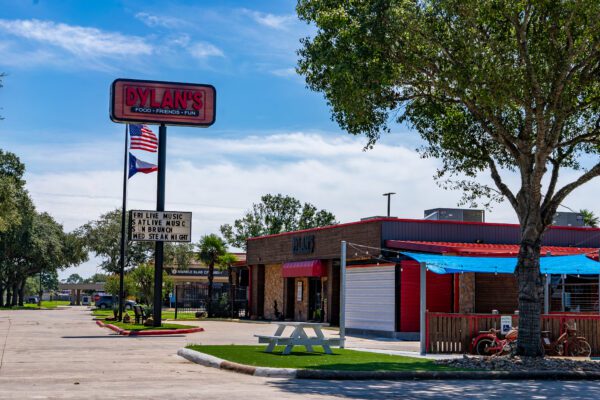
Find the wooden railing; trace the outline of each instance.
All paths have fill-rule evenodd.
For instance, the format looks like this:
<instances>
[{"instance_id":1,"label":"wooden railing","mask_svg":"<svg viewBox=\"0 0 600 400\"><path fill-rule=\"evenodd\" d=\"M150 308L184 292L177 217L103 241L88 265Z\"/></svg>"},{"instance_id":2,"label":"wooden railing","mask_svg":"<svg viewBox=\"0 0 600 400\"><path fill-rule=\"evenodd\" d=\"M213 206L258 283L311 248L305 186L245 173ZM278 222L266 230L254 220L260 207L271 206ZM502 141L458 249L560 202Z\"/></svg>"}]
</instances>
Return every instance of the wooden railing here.
<instances>
[{"instance_id":1,"label":"wooden railing","mask_svg":"<svg viewBox=\"0 0 600 400\"><path fill-rule=\"evenodd\" d=\"M426 344L428 353L471 353L471 341L482 331L487 331L492 328L500 329L500 315L494 314L460 314L428 312L426 324ZM541 320L542 330L549 331L553 340L563 333L565 324L576 327L579 336L583 336L590 343L594 357L600 354L600 314L588 314L558 313L542 315ZM512 315L513 326L518 326L518 315Z\"/></svg>"}]
</instances>

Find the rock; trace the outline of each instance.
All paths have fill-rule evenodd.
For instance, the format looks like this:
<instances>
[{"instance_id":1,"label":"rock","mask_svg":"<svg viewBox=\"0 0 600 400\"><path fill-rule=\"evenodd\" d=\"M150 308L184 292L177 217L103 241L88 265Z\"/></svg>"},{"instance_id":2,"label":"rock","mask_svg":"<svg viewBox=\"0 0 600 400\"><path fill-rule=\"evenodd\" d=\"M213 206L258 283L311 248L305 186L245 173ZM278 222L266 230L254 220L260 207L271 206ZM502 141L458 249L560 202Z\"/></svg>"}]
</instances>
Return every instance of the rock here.
<instances>
[{"instance_id":1,"label":"rock","mask_svg":"<svg viewBox=\"0 0 600 400\"><path fill-rule=\"evenodd\" d=\"M153 318L151 317L149 317L145 320L144 325L145 326L153 326Z\"/></svg>"}]
</instances>

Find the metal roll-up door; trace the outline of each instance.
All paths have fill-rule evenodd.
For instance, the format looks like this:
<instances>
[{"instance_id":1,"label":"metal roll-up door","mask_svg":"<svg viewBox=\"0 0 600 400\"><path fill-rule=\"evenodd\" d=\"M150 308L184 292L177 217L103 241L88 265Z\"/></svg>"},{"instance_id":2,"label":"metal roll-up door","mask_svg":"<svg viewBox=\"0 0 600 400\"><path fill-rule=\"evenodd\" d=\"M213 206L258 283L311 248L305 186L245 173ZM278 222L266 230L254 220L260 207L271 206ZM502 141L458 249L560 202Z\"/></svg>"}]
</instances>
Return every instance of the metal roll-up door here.
<instances>
[{"instance_id":1,"label":"metal roll-up door","mask_svg":"<svg viewBox=\"0 0 600 400\"><path fill-rule=\"evenodd\" d=\"M348 267L346 278L346 327L354 329L385 331L395 332L395 301L396 297L395 270L395 265L387 265L383 266L372 266Z\"/></svg>"}]
</instances>

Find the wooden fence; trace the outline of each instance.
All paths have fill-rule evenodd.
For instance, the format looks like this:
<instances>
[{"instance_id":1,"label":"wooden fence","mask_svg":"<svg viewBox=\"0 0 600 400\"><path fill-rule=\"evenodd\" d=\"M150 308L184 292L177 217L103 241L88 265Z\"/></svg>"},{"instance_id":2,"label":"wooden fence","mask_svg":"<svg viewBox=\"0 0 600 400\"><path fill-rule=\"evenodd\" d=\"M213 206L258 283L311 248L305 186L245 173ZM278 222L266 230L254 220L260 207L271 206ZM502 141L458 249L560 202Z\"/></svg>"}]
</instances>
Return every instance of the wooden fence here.
<instances>
[{"instance_id":1,"label":"wooden fence","mask_svg":"<svg viewBox=\"0 0 600 400\"><path fill-rule=\"evenodd\" d=\"M487 331L492 328L500 329L500 315L492 314L457 314L428 312L426 323L426 344L428 353L469 353L471 349L471 341L482 331ZM576 327L579 336L583 336L590 343L593 357L600 355L600 315L563 313L542 315L541 324L542 330L549 331L552 339L556 339L563 333L565 324ZM512 315L513 326L518 326L518 315Z\"/></svg>"}]
</instances>

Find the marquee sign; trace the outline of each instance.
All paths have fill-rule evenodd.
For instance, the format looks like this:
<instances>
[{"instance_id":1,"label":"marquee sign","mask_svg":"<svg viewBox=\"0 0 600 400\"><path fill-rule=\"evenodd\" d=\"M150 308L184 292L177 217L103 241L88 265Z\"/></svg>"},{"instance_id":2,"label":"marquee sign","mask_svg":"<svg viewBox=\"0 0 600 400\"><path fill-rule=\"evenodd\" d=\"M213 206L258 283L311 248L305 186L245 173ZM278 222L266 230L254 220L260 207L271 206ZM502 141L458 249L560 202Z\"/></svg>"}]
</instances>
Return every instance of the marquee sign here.
<instances>
[{"instance_id":1,"label":"marquee sign","mask_svg":"<svg viewBox=\"0 0 600 400\"><path fill-rule=\"evenodd\" d=\"M191 236L192 212L137 210L130 210L130 225L129 236L131 241L151 241L174 242L191 242Z\"/></svg>"},{"instance_id":2,"label":"marquee sign","mask_svg":"<svg viewBox=\"0 0 600 400\"><path fill-rule=\"evenodd\" d=\"M111 94L110 117L112 121L124 123L149 123L171 125L181 125L207 127L215 123L216 103L216 89L211 85L140 80L128 79L116 79L111 86Z\"/></svg>"}]
</instances>

